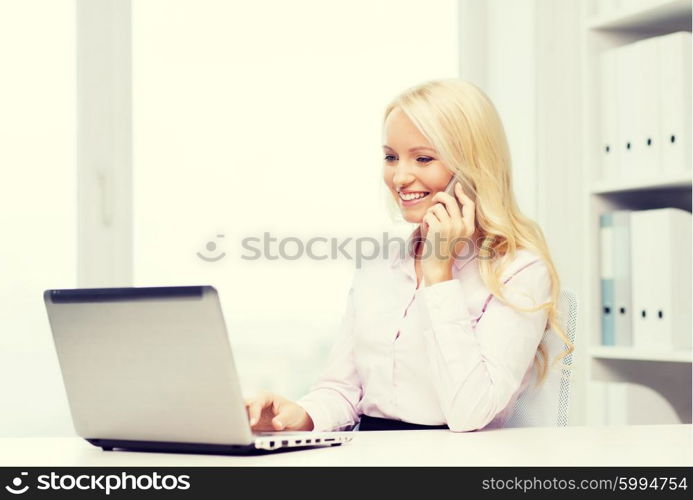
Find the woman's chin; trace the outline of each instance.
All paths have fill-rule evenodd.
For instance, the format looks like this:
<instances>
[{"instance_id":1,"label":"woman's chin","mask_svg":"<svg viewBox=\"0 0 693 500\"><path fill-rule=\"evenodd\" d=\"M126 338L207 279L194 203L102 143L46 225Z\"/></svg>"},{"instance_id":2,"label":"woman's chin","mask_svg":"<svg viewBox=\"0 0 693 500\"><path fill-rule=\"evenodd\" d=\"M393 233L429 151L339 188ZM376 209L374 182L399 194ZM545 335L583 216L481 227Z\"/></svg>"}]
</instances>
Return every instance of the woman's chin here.
<instances>
[{"instance_id":1,"label":"woman's chin","mask_svg":"<svg viewBox=\"0 0 693 500\"><path fill-rule=\"evenodd\" d=\"M403 219L407 222L412 223L421 223L426 212L426 207L414 207L408 208L404 207L400 207L401 214Z\"/></svg>"},{"instance_id":2,"label":"woman's chin","mask_svg":"<svg viewBox=\"0 0 693 500\"><path fill-rule=\"evenodd\" d=\"M418 224L422 222L422 217L420 216L416 216L416 214L409 214L403 211L402 216L405 221L409 223L416 223Z\"/></svg>"}]
</instances>

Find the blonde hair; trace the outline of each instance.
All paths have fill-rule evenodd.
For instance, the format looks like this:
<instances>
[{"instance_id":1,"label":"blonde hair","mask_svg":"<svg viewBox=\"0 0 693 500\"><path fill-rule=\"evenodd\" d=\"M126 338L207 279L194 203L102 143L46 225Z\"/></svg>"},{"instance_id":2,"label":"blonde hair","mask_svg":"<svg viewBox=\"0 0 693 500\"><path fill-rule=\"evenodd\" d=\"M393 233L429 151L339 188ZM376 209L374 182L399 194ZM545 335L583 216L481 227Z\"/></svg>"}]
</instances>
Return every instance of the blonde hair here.
<instances>
[{"instance_id":1,"label":"blonde hair","mask_svg":"<svg viewBox=\"0 0 693 500\"><path fill-rule=\"evenodd\" d=\"M395 108L399 108L415 125L438 152L441 162L465 183L474 196L476 207L476 229L479 235L479 264L481 279L496 299L518 311L533 312L544 309L548 311L547 329L551 329L558 334L566 346L554 363L573 352L574 346L559 322L557 304L560 291L560 282L541 228L533 221L521 213L512 189L510 152L502 122L494 105L482 90L467 81L455 79L429 81L406 90L394 99L385 110L383 123ZM503 295L501 277L519 249L528 249L539 255L548 267L551 281L550 301L533 308L524 308L510 303ZM549 371L548 349L541 341L535 356L538 384L544 381Z\"/></svg>"}]
</instances>

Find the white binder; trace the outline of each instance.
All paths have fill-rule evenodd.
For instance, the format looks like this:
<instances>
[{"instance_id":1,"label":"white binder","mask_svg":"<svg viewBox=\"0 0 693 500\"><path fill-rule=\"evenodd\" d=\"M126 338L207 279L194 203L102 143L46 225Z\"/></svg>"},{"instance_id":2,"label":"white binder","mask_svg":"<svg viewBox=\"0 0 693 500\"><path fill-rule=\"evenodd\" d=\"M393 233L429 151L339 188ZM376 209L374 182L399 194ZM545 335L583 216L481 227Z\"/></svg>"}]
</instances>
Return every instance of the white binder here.
<instances>
[{"instance_id":1,"label":"white binder","mask_svg":"<svg viewBox=\"0 0 693 500\"><path fill-rule=\"evenodd\" d=\"M632 318L633 344L636 348L659 348L655 331L654 318L651 307L653 300L651 294L655 280L655 274L659 271L653 257L655 253L655 239L659 239L657 229L653 226L654 218L652 210L632 212L630 220L631 246L631 288L633 314Z\"/></svg>"},{"instance_id":2,"label":"white binder","mask_svg":"<svg viewBox=\"0 0 693 500\"><path fill-rule=\"evenodd\" d=\"M662 168L663 172L671 174L691 172L691 103L691 32L678 32L656 38L659 45L659 89L661 117L660 124L661 147L660 152Z\"/></svg>"},{"instance_id":3,"label":"white binder","mask_svg":"<svg viewBox=\"0 0 693 500\"><path fill-rule=\"evenodd\" d=\"M630 180L641 176L640 167L637 160L640 152L638 146L636 125L639 109L637 102L639 94L638 48L637 44L629 44L615 49L617 74L616 78L618 83L617 92L618 139L617 141L619 177L624 180Z\"/></svg>"},{"instance_id":4,"label":"white binder","mask_svg":"<svg viewBox=\"0 0 693 500\"><path fill-rule=\"evenodd\" d=\"M658 270L652 287L654 291L652 305L655 327L655 335L664 341L664 348L676 350L691 350L691 294L692 280L691 271L692 247L691 243L692 233L692 218L689 212L674 208L654 209L654 223L657 230L656 236L658 255Z\"/></svg>"},{"instance_id":5,"label":"white binder","mask_svg":"<svg viewBox=\"0 0 693 500\"><path fill-rule=\"evenodd\" d=\"M658 38L651 38L636 42L634 50L636 54L638 75L632 84L637 86L637 96L635 104L637 117L634 124L635 135L634 140L635 145L636 163L634 169L638 172L640 177L651 179L660 174L660 113L659 84L659 50L660 44Z\"/></svg>"},{"instance_id":6,"label":"white binder","mask_svg":"<svg viewBox=\"0 0 693 500\"><path fill-rule=\"evenodd\" d=\"M601 179L617 179L619 175L619 162L618 158L619 148L617 104L618 96L617 90L618 86L617 75L617 53L613 48L603 52L600 56L600 110L601 114L600 133Z\"/></svg>"},{"instance_id":7,"label":"white binder","mask_svg":"<svg viewBox=\"0 0 693 500\"><path fill-rule=\"evenodd\" d=\"M689 212L674 208L655 209L631 213L631 271L634 314L633 319L633 337L635 347L660 351L691 350L691 288L692 284L691 267L691 230L692 218Z\"/></svg>"}]
</instances>

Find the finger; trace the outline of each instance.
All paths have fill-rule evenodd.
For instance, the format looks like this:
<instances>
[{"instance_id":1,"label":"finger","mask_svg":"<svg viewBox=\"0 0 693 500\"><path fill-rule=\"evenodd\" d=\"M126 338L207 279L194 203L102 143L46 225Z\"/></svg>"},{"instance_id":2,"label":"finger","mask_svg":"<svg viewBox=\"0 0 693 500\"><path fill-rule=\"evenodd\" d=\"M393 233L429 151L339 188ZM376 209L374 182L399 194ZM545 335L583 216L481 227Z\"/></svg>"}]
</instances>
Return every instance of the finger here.
<instances>
[{"instance_id":1,"label":"finger","mask_svg":"<svg viewBox=\"0 0 693 500\"><path fill-rule=\"evenodd\" d=\"M440 222L438 218L435 213L431 210L429 209L424 216L422 220L428 223L429 225L429 229L432 224L437 226Z\"/></svg>"},{"instance_id":2,"label":"finger","mask_svg":"<svg viewBox=\"0 0 693 500\"><path fill-rule=\"evenodd\" d=\"M290 405L282 405L279 409L275 416L272 420L272 424L275 430L281 431L285 429L291 422L291 410Z\"/></svg>"},{"instance_id":3,"label":"finger","mask_svg":"<svg viewBox=\"0 0 693 500\"><path fill-rule=\"evenodd\" d=\"M433 202L437 202L443 205L447 212L451 218L461 218L461 214L460 209L458 202L455 197L442 191L435 194L433 198ZM454 186L456 191L459 187L459 183Z\"/></svg>"},{"instance_id":4,"label":"finger","mask_svg":"<svg viewBox=\"0 0 693 500\"><path fill-rule=\"evenodd\" d=\"M270 399L267 395L263 395L250 401L250 403L247 408L251 426L255 425L259 420L261 416L263 409L267 407L270 403Z\"/></svg>"},{"instance_id":5,"label":"finger","mask_svg":"<svg viewBox=\"0 0 693 500\"><path fill-rule=\"evenodd\" d=\"M446 211L444 207L439 204L436 204L428 209L428 213L432 216L434 220L434 224L435 228L438 233L447 232L451 224L450 218Z\"/></svg>"},{"instance_id":6,"label":"finger","mask_svg":"<svg viewBox=\"0 0 693 500\"><path fill-rule=\"evenodd\" d=\"M278 406L279 402L277 398L275 397L276 398L272 398L271 402L272 412L275 416L278 412Z\"/></svg>"},{"instance_id":7,"label":"finger","mask_svg":"<svg viewBox=\"0 0 693 500\"><path fill-rule=\"evenodd\" d=\"M429 208L430 212L434 214L442 224L449 224L450 220L450 216L445 208L442 204L438 203Z\"/></svg>"},{"instance_id":8,"label":"finger","mask_svg":"<svg viewBox=\"0 0 693 500\"><path fill-rule=\"evenodd\" d=\"M455 187L455 193L460 202L468 203L471 202L473 203L473 200L467 195L462 187L462 185L458 183Z\"/></svg>"},{"instance_id":9,"label":"finger","mask_svg":"<svg viewBox=\"0 0 693 500\"><path fill-rule=\"evenodd\" d=\"M460 184L455 185L455 192L456 196L459 201L463 206L467 206L474 207L475 205L474 201L465 193Z\"/></svg>"},{"instance_id":10,"label":"finger","mask_svg":"<svg viewBox=\"0 0 693 500\"><path fill-rule=\"evenodd\" d=\"M273 395L273 396L266 406L272 406L272 413L274 416L271 421L272 427L276 430L283 430L285 427L285 418L279 416L282 410L286 405L284 404L287 400L277 395Z\"/></svg>"},{"instance_id":11,"label":"finger","mask_svg":"<svg viewBox=\"0 0 693 500\"><path fill-rule=\"evenodd\" d=\"M285 426L283 422L279 419L276 417L272 419L272 425L275 430L279 431L284 430Z\"/></svg>"},{"instance_id":12,"label":"finger","mask_svg":"<svg viewBox=\"0 0 693 500\"><path fill-rule=\"evenodd\" d=\"M462 218L464 222L465 228L468 228L468 231L473 232L475 227L475 204L472 199L465 194L461 188L461 186L456 186L460 188L457 195L464 207Z\"/></svg>"},{"instance_id":13,"label":"finger","mask_svg":"<svg viewBox=\"0 0 693 500\"><path fill-rule=\"evenodd\" d=\"M262 406L261 402L257 401L252 401L247 408L249 420L251 427L255 425L259 420L260 416L262 412Z\"/></svg>"},{"instance_id":14,"label":"finger","mask_svg":"<svg viewBox=\"0 0 693 500\"><path fill-rule=\"evenodd\" d=\"M435 215L431 212L427 212L422 219L428 225L429 231L431 230L436 231L439 226L439 222Z\"/></svg>"}]
</instances>

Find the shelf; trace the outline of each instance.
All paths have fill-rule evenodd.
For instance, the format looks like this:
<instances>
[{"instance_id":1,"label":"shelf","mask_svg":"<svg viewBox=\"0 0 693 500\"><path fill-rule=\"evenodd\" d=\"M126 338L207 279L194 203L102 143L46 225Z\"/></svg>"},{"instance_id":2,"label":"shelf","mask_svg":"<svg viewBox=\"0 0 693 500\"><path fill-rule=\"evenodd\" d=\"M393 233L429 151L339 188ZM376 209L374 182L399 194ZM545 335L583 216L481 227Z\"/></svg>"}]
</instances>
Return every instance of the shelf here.
<instances>
[{"instance_id":1,"label":"shelf","mask_svg":"<svg viewBox=\"0 0 693 500\"><path fill-rule=\"evenodd\" d=\"M691 351L663 351L659 352L650 350L644 350L631 347L605 346L599 346L591 348L590 353L591 357L601 359L648 361L652 361L676 363L691 363L692 359Z\"/></svg>"},{"instance_id":2,"label":"shelf","mask_svg":"<svg viewBox=\"0 0 693 500\"><path fill-rule=\"evenodd\" d=\"M675 411L680 422L685 423L691 423L692 394L691 389L691 352L681 353L663 353L659 356L650 352L638 352L631 348L619 347L602 347L594 349L590 365L592 380L609 383L624 383L645 386L660 394ZM624 410L629 413L635 411L640 413L638 420L643 421L647 420L648 408L638 405L643 401L633 401L631 406ZM601 349L604 349L606 357L599 357ZM593 404L606 404L605 399Z\"/></svg>"},{"instance_id":3,"label":"shelf","mask_svg":"<svg viewBox=\"0 0 693 500\"><path fill-rule=\"evenodd\" d=\"M651 412L643 391L627 401L608 401L609 394L601 390L605 384L620 383L636 385L653 391L663 398L658 404L671 406L681 422L691 422L692 386L691 368L693 363L691 351L658 350L628 346L604 346L600 345L599 214L621 210L632 211L677 208L692 212L693 173L683 169L665 171L657 168L636 179L634 173L623 171L624 177L598 178L598 174L603 171L600 132L601 55L607 50L678 31L691 31L691 0L648 0L611 2L620 6L606 12L603 8L608 2L590 0L582 3L581 39L583 76L581 89L583 166L584 175L581 190L585 215L583 222L584 236L582 246L584 274L581 290L583 306L580 321L586 328L584 375L586 382L584 405L588 422L597 425L608 425L614 416L623 413L629 419L658 424L656 411ZM611 403L618 411L604 410ZM591 16L599 8L601 12Z\"/></svg>"},{"instance_id":4,"label":"shelf","mask_svg":"<svg viewBox=\"0 0 693 500\"><path fill-rule=\"evenodd\" d=\"M609 30L616 31L648 31L652 32L672 30L683 30L690 29L691 23L691 0L668 0L644 7L636 5L629 9L624 7L619 11L598 16L588 21L587 27L592 30L605 31Z\"/></svg>"},{"instance_id":5,"label":"shelf","mask_svg":"<svg viewBox=\"0 0 693 500\"><path fill-rule=\"evenodd\" d=\"M639 180L627 181L628 182L609 180L596 182L591 189L591 194L601 194L650 190L658 190L676 188L691 188L692 184L692 177L690 172L673 176Z\"/></svg>"}]
</instances>

